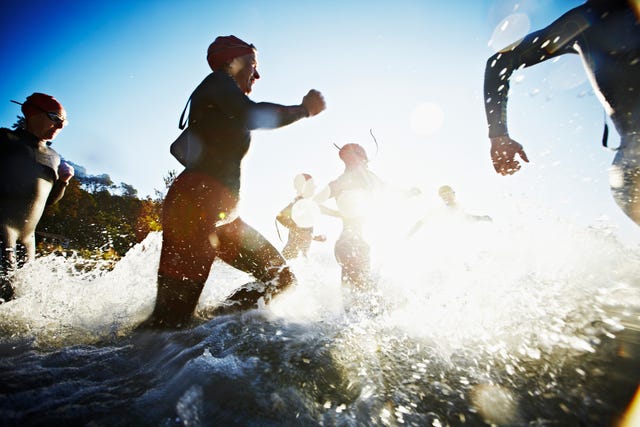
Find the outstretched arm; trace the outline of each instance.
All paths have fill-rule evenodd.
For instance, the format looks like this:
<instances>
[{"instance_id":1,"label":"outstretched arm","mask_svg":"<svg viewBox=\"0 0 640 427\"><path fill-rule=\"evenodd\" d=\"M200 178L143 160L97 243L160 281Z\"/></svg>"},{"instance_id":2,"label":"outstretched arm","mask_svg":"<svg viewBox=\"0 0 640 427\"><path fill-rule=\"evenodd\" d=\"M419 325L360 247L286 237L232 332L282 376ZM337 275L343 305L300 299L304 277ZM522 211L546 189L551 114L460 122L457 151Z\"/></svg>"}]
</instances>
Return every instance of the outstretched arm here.
<instances>
[{"instance_id":1,"label":"outstretched arm","mask_svg":"<svg viewBox=\"0 0 640 427\"><path fill-rule=\"evenodd\" d=\"M320 92L312 89L307 94L300 105L288 106L264 102L258 103L254 103L249 110L249 129L267 129L285 126L305 117L311 117L316 115L323 111L326 107L324 99Z\"/></svg>"},{"instance_id":2,"label":"outstretched arm","mask_svg":"<svg viewBox=\"0 0 640 427\"><path fill-rule=\"evenodd\" d=\"M523 161L529 162L521 144L509 137L507 122L507 106L511 75L517 69L533 65L566 53L577 53L573 46L573 42L586 27L586 20L581 6L570 11L544 29L531 33L519 42L502 50L489 58L486 64L484 80L484 87L485 109L491 143L491 156L496 172L503 175L512 174L520 169L520 163L516 158L517 154Z\"/></svg>"}]
</instances>

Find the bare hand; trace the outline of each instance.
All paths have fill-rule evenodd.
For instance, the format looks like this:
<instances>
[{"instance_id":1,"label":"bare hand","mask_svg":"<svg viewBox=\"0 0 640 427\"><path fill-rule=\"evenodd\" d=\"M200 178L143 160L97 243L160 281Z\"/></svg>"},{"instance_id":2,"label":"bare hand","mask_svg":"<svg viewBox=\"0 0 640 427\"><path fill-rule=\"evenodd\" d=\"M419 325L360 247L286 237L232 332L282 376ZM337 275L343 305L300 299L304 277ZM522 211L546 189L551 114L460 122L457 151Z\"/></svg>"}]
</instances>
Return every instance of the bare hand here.
<instances>
[{"instance_id":1,"label":"bare hand","mask_svg":"<svg viewBox=\"0 0 640 427\"><path fill-rule=\"evenodd\" d=\"M62 182L68 182L74 175L74 169L72 166L65 162L61 162L58 168L58 173L59 177Z\"/></svg>"},{"instance_id":2,"label":"bare hand","mask_svg":"<svg viewBox=\"0 0 640 427\"><path fill-rule=\"evenodd\" d=\"M516 154L525 162L529 162L526 154L523 149L522 145L512 139L508 135L491 138L491 150L490 152L495 171L503 176L513 174L521 168L520 162L515 158Z\"/></svg>"},{"instance_id":3,"label":"bare hand","mask_svg":"<svg viewBox=\"0 0 640 427\"><path fill-rule=\"evenodd\" d=\"M309 114L309 117L315 116L321 112L326 108L325 100L320 92L312 89L304 97L302 102L302 106L305 107Z\"/></svg>"}]
</instances>

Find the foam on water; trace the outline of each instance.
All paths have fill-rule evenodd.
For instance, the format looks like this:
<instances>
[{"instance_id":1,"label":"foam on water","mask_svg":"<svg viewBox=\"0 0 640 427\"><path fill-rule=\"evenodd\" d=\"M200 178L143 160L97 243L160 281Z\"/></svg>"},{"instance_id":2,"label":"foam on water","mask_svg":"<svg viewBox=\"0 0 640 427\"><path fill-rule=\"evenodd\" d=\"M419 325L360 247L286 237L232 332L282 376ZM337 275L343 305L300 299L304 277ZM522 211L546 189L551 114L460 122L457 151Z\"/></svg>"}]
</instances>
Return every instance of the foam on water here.
<instances>
[{"instance_id":1,"label":"foam on water","mask_svg":"<svg viewBox=\"0 0 640 427\"><path fill-rule=\"evenodd\" d=\"M557 421L582 404L589 413L590 391L580 388L582 395L568 395L566 390L575 388L574 382L599 381L601 368L590 367L583 357L597 353L607 337L613 338L625 328L625 318L637 320L640 312L640 248L622 245L608 228L585 228L547 217L543 220L528 218L525 225L459 222L431 224L407 240L402 233L373 233L373 257L379 287L368 294L341 289L338 268L329 249L290 262L300 284L265 308L211 320L192 330L137 337L132 344L128 339L132 329L153 309L161 235L152 232L143 243L134 246L112 271L77 269L80 260L53 255L40 258L19 272L16 300L0 306L0 326L6 342L29 340L46 353L39 356L26 352L11 356L24 365L24 374L61 356L72 368L104 357L116 366L115 384L97 385L91 369L75 369L69 390L86 381L94 388L107 387L108 395L120 396L117 405L134 405L137 415L161 405L164 413L172 413L185 425L202 425L204 415L232 424L251 419L258 423L276 419L312 424L442 425L472 420L506 424L535 419L542 413ZM235 288L251 280L247 275L216 261L197 308L204 315ZM75 345L98 344L80 352L87 361L77 362ZM71 391L60 405L73 404L77 398ZM127 390L146 389L143 395L123 393L121 381ZM17 373L16 385L25 382ZM140 377L134 388L129 382Z\"/></svg>"},{"instance_id":2,"label":"foam on water","mask_svg":"<svg viewBox=\"0 0 640 427\"><path fill-rule=\"evenodd\" d=\"M601 306L618 305L636 309L639 304L638 286L640 249L621 245L607 229L581 229L562 222L528 222L526 227L505 226L494 223L472 223L457 220L421 230L409 240L397 239L374 247L374 263L379 276L379 297L386 309L385 323L389 322L411 336L432 339L451 349L467 347L471 341L503 345L510 339L519 343L535 334L536 346L571 345L581 347L570 330L598 319L615 325L615 319L601 319ZM18 299L0 307L0 328L10 336L32 336L65 345L126 332L149 314L153 307L161 234L152 232L143 243L134 246L112 271L78 268L81 259L51 255L40 258L19 271L16 284ZM270 309L277 315L297 321L325 320L341 314L345 304L339 282L339 270L330 252L320 252L290 262L300 281L299 287L279 298ZM250 280L248 276L216 261L199 304L200 311L215 306L236 287Z\"/></svg>"}]
</instances>

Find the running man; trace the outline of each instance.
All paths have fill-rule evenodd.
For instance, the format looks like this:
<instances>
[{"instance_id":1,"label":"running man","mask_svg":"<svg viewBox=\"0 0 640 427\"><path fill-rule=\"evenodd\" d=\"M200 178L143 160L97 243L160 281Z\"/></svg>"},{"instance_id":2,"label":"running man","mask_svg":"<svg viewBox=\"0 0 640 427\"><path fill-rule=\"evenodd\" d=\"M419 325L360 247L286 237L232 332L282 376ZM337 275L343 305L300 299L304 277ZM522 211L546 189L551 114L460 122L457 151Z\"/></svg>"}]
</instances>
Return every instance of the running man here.
<instances>
[{"instance_id":1,"label":"running man","mask_svg":"<svg viewBox=\"0 0 640 427\"><path fill-rule=\"evenodd\" d=\"M15 129L0 128L0 249L1 253L0 272L0 298L5 302L14 298L14 291L11 279L17 267L35 258L35 231L46 206L53 204L61 199L70 180L74 174L74 168L61 160L60 155L49 146L67 122L65 109L54 97L41 93L33 93L22 103L11 101L20 105L24 116L23 126Z\"/></svg>"},{"instance_id":2,"label":"running man","mask_svg":"<svg viewBox=\"0 0 640 427\"><path fill-rule=\"evenodd\" d=\"M163 238L158 276L157 297L154 312L142 327L182 327L191 319L213 262L217 258L240 270L251 274L265 286L261 288L241 288L229 297L227 301L216 313L222 313L254 307L261 298L266 302L294 283L295 279L284 258L268 240L239 217L236 210L239 199L241 163L250 146L251 130L277 128L320 113L325 109L324 99L318 91L310 90L299 105L287 106L265 102L257 103L247 98L255 81L259 78L256 47L234 36L220 36L209 46L207 58L211 71L192 93L188 124L189 148L184 170L171 185L163 205Z\"/></svg>"}]
</instances>

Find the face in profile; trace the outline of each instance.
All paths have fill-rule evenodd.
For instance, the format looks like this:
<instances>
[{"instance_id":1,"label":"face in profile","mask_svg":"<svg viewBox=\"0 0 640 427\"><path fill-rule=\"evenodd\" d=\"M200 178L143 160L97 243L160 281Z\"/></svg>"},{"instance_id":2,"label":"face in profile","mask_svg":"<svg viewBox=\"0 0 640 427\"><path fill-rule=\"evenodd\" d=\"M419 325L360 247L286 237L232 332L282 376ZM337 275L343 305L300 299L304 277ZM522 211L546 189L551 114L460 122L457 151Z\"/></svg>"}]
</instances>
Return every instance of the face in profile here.
<instances>
[{"instance_id":1,"label":"face in profile","mask_svg":"<svg viewBox=\"0 0 640 427\"><path fill-rule=\"evenodd\" d=\"M36 136L40 141L50 141L54 139L66 124L65 118L60 116L59 112L43 112L30 116L27 120L27 130Z\"/></svg>"},{"instance_id":2,"label":"face in profile","mask_svg":"<svg viewBox=\"0 0 640 427\"><path fill-rule=\"evenodd\" d=\"M252 91L252 87L255 81L260 78L257 68L258 65L256 53L254 52L234 59L230 65L230 73L244 94L248 94Z\"/></svg>"}]
</instances>

